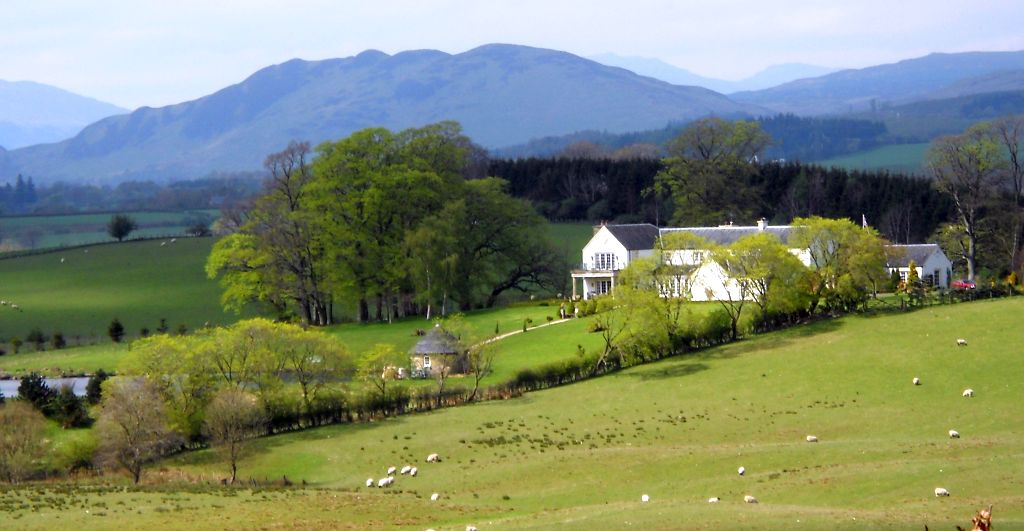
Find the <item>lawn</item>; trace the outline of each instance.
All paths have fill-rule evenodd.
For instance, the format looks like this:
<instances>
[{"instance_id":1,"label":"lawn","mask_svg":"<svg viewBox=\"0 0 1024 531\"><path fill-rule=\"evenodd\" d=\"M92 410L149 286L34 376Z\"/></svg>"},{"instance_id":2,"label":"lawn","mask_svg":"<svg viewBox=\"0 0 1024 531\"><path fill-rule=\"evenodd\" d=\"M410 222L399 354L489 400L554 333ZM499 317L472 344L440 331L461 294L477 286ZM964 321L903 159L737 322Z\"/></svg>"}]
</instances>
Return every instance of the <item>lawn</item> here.
<instances>
[{"instance_id":1,"label":"lawn","mask_svg":"<svg viewBox=\"0 0 1024 531\"><path fill-rule=\"evenodd\" d=\"M44 248L106 242L113 241L107 233L106 227L113 214L109 213L41 216L22 216L0 217L0 235L30 248ZM138 229L130 234L131 238L143 237L182 236L186 229L200 219L215 219L220 213L216 210L195 210L179 212L153 212L147 211L126 213L137 223Z\"/></svg>"},{"instance_id":2,"label":"lawn","mask_svg":"<svg viewBox=\"0 0 1024 531\"><path fill-rule=\"evenodd\" d=\"M551 528L870 529L918 528L945 529L967 524L975 510L993 503L997 529L1024 527L1024 420L1018 410L1024 387L1019 349L1024 333L1016 324L1024 298L926 308L909 314L849 317L825 321L627 370L605 377L517 398L396 418L371 424L334 426L259 440L240 468L241 477L305 479L311 487L296 491L160 492L128 490L104 497L77 496L75 511L8 510L21 526L42 528L54 524L79 527L130 527L140 523L186 527L186 522L225 526L461 528L470 523L489 529ZM211 451L176 456L151 475L213 481L224 474L224 467ZM363 481L384 476L386 466L418 465L419 477L400 476L391 489L366 489ZM104 517L91 516L82 509L96 506L106 503ZM424 455L439 451L442 463L425 464ZM935 498L933 488L942 486L953 494L947 498ZM757 496L759 505L742 503L746 494ZM974 399L960 396L967 386L975 390ZM803 441L809 433L820 438L816 445ZM948 429L958 429L961 439L949 439ZM957 337L968 338L968 347L956 347ZM215 512L213 505L244 510ZM707 504L710 496L721 496L722 503ZM441 494L438 503L428 501L432 492ZM176 510L158 514L156 505Z\"/></svg>"}]
</instances>

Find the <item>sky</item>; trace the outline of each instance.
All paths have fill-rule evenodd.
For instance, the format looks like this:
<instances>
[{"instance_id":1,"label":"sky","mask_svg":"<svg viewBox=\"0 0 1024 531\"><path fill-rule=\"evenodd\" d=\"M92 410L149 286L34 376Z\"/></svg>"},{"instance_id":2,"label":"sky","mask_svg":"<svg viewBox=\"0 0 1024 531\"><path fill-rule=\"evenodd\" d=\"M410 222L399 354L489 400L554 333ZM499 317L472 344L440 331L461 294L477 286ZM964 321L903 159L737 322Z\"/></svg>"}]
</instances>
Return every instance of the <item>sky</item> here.
<instances>
[{"instance_id":1,"label":"sky","mask_svg":"<svg viewBox=\"0 0 1024 531\"><path fill-rule=\"evenodd\" d=\"M457 54L484 44L500 42L564 50L584 57L603 53L656 58L704 76L726 79L743 79L770 65L797 62L832 67L864 67L940 52L1024 50L1024 1L1016 0L530 0L92 0L4 0L0 13L0 80L41 82L132 109L145 105L156 107L194 99L239 82L261 68L296 58L312 60L351 56L370 48L390 53L429 48Z\"/></svg>"}]
</instances>

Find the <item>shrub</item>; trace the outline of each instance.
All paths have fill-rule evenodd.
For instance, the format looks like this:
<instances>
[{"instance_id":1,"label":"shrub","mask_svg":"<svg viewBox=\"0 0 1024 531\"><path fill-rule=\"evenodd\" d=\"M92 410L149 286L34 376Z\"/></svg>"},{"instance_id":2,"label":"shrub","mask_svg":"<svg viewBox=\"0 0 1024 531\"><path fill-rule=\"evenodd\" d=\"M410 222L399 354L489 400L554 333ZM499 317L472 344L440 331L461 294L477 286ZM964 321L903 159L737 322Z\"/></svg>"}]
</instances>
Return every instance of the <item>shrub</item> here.
<instances>
[{"instance_id":1,"label":"shrub","mask_svg":"<svg viewBox=\"0 0 1024 531\"><path fill-rule=\"evenodd\" d=\"M44 346L48 338L38 327L33 327L30 331L26 337L27 341L34 344L36 351L44 350Z\"/></svg>"},{"instance_id":2,"label":"shrub","mask_svg":"<svg viewBox=\"0 0 1024 531\"><path fill-rule=\"evenodd\" d=\"M23 341L17 337L13 337L10 341L11 346L14 354L19 353L20 348L23 344Z\"/></svg>"},{"instance_id":3,"label":"shrub","mask_svg":"<svg viewBox=\"0 0 1024 531\"><path fill-rule=\"evenodd\" d=\"M102 383L108 379L111 376L102 369L99 369L94 375L89 378L86 387L86 399L89 404L94 405L100 403L102 396Z\"/></svg>"},{"instance_id":4,"label":"shrub","mask_svg":"<svg viewBox=\"0 0 1024 531\"><path fill-rule=\"evenodd\" d=\"M51 400L51 409L53 413L53 417L59 422L63 428L81 427L89 425L91 422L82 400L75 395L71 385L66 384L61 386L55 397Z\"/></svg>"},{"instance_id":5,"label":"shrub","mask_svg":"<svg viewBox=\"0 0 1024 531\"><path fill-rule=\"evenodd\" d=\"M71 438L56 448L55 455L56 465L62 469L70 472L74 472L78 470L91 468L97 447L97 443L92 432L81 433L78 437Z\"/></svg>"},{"instance_id":6,"label":"shrub","mask_svg":"<svg viewBox=\"0 0 1024 531\"><path fill-rule=\"evenodd\" d=\"M43 377L37 373L31 373L21 380L18 389L19 396L24 400L32 404L36 409L45 413L50 410L50 404L56 394L53 389L47 386Z\"/></svg>"},{"instance_id":7,"label":"shrub","mask_svg":"<svg viewBox=\"0 0 1024 531\"><path fill-rule=\"evenodd\" d=\"M59 350L65 348L67 343L62 333L57 330L52 337L51 344L55 350Z\"/></svg>"},{"instance_id":8,"label":"shrub","mask_svg":"<svg viewBox=\"0 0 1024 531\"><path fill-rule=\"evenodd\" d=\"M108 335L113 342L117 343L121 342L125 334L125 330L123 325L118 318L114 318L108 326Z\"/></svg>"}]
</instances>

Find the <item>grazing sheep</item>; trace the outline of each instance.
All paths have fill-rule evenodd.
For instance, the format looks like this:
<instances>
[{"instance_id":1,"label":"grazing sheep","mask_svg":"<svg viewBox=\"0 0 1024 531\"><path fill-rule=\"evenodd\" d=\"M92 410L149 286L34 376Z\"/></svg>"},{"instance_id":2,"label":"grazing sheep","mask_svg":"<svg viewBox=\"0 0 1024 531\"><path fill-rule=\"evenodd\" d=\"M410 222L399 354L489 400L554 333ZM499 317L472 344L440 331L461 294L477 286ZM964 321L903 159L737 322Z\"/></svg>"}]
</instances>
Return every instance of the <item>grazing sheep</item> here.
<instances>
[{"instance_id":1,"label":"grazing sheep","mask_svg":"<svg viewBox=\"0 0 1024 531\"><path fill-rule=\"evenodd\" d=\"M60 260L60 263L63 263L61 264L65 263L65 258L62 257Z\"/></svg>"},{"instance_id":2,"label":"grazing sheep","mask_svg":"<svg viewBox=\"0 0 1024 531\"><path fill-rule=\"evenodd\" d=\"M431 501L437 501L439 498L439 493L435 492L430 496Z\"/></svg>"},{"instance_id":3,"label":"grazing sheep","mask_svg":"<svg viewBox=\"0 0 1024 531\"><path fill-rule=\"evenodd\" d=\"M166 246L167 242L165 241L163 243L162 241L160 245L161 247Z\"/></svg>"},{"instance_id":4,"label":"grazing sheep","mask_svg":"<svg viewBox=\"0 0 1024 531\"><path fill-rule=\"evenodd\" d=\"M5 300L0 300L0 305L6 306L9 303Z\"/></svg>"},{"instance_id":5,"label":"grazing sheep","mask_svg":"<svg viewBox=\"0 0 1024 531\"><path fill-rule=\"evenodd\" d=\"M956 340L958 346L966 346L967 344L967 340L962 338L960 338Z\"/></svg>"},{"instance_id":6,"label":"grazing sheep","mask_svg":"<svg viewBox=\"0 0 1024 531\"><path fill-rule=\"evenodd\" d=\"M371 487L374 485L374 481L373 478L370 478L366 480L366 487Z\"/></svg>"},{"instance_id":7,"label":"grazing sheep","mask_svg":"<svg viewBox=\"0 0 1024 531\"><path fill-rule=\"evenodd\" d=\"M936 497L940 497L944 496L946 497L950 496L950 494L948 490L944 488L940 487L938 487L934 489L934 493Z\"/></svg>"},{"instance_id":8,"label":"grazing sheep","mask_svg":"<svg viewBox=\"0 0 1024 531\"><path fill-rule=\"evenodd\" d=\"M749 495L745 495L744 498L744 502L754 504L758 503L758 500L753 496Z\"/></svg>"},{"instance_id":9,"label":"grazing sheep","mask_svg":"<svg viewBox=\"0 0 1024 531\"><path fill-rule=\"evenodd\" d=\"M404 465L400 471L400 474L403 475L408 474L411 470L412 467L409 465Z\"/></svg>"},{"instance_id":10,"label":"grazing sheep","mask_svg":"<svg viewBox=\"0 0 1024 531\"><path fill-rule=\"evenodd\" d=\"M427 455L426 462L440 462L439 454L435 453L434 453Z\"/></svg>"},{"instance_id":11,"label":"grazing sheep","mask_svg":"<svg viewBox=\"0 0 1024 531\"><path fill-rule=\"evenodd\" d=\"M19 310L20 312L20 306L17 304L13 304L13 303L9 306L14 310Z\"/></svg>"},{"instance_id":12,"label":"grazing sheep","mask_svg":"<svg viewBox=\"0 0 1024 531\"><path fill-rule=\"evenodd\" d=\"M741 466L738 469L738 473L741 477L742 476L745 474L745 467Z\"/></svg>"},{"instance_id":13,"label":"grazing sheep","mask_svg":"<svg viewBox=\"0 0 1024 531\"><path fill-rule=\"evenodd\" d=\"M377 482L377 488L382 488L388 486L393 482L393 478L389 476L390 477L382 478Z\"/></svg>"},{"instance_id":14,"label":"grazing sheep","mask_svg":"<svg viewBox=\"0 0 1024 531\"><path fill-rule=\"evenodd\" d=\"M418 472L418 468L416 467L412 467L409 472L409 475L412 476L416 476Z\"/></svg>"},{"instance_id":15,"label":"grazing sheep","mask_svg":"<svg viewBox=\"0 0 1024 531\"><path fill-rule=\"evenodd\" d=\"M650 501L650 499L649 495L645 494L644 493L641 497L641 501L645 503Z\"/></svg>"},{"instance_id":16,"label":"grazing sheep","mask_svg":"<svg viewBox=\"0 0 1024 531\"><path fill-rule=\"evenodd\" d=\"M919 378L918 377L914 377L912 381L913 383L913 385L917 386L921 384L921 382Z\"/></svg>"},{"instance_id":17,"label":"grazing sheep","mask_svg":"<svg viewBox=\"0 0 1024 531\"><path fill-rule=\"evenodd\" d=\"M170 243L174 243L176 242L176 238L171 238Z\"/></svg>"},{"instance_id":18,"label":"grazing sheep","mask_svg":"<svg viewBox=\"0 0 1024 531\"><path fill-rule=\"evenodd\" d=\"M387 475L389 476L393 476L397 470L398 469L394 466L392 466L387 469Z\"/></svg>"},{"instance_id":19,"label":"grazing sheep","mask_svg":"<svg viewBox=\"0 0 1024 531\"><path fill-rule=\"evenodd\" d=\"M720 497L719 497L715 496L717 497L712 497L708 499L708 503L719 503L720 501Z\"/></svg>"},{"instance_id":20,"label":"grazing sheep","mask_svg":"<svg viewBox=\"0 0 1024 531\"><path fill-rule=\"evenodd\" d=\"M950 429L948 433L950 438L960 438L960 435L958 431Z\"/></svg>"},{"instance_id":21,"label":"grazing sheep","mask_svg":"<svg viewBox=\"0 0 1024 531\"><path fill-rule=\"evenodd\" d=\"M467 525L466 530L467 531L478 531L476 526L471 525Z\"/></svg>"},{"instance_id":22,"label":"grazing sheep","mask_svg":"<svg viewBox=\"0 0 1024 531\"><path fill-rule=\"evenodd\" d=\"M974 393L973 389L968 388L963 391L962 396L965 397L973 397Z\"/></svg>"},{"instance_id":23,"label":"grazing sheep","mask_svg":"<svg viewBox=\"0 0 1024 531\"><path fill-rule=\"evenodd\" d=\"M806 437L806 441L810 443L814 443L818 442L818 438L816 436L812 435L807 435Z\"/></svg>"}]
</instances>

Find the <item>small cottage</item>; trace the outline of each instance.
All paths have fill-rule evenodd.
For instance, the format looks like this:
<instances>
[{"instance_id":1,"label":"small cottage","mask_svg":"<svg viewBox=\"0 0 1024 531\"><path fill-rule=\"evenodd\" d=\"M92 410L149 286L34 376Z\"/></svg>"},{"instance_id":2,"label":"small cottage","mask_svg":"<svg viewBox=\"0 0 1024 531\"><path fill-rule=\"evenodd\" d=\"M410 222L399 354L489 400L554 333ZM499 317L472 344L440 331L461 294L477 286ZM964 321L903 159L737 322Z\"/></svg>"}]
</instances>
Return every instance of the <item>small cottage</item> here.
<instances>
[{"instance_id":1,"label":"small cottage","mask_svg":"<svg viewBox=\"0 0 1024 531\"><path fill-rule=\"evenodd\" d=\"M461 351L458 339L441 328L439 324L435 324L413 347L409 352L414 374L419 372L427 376L434 372L447 369L450 374L461 374L466 372L467 359L465 353Z\"/></svg>"},{"instance_id":2,"label":"small cottage","mask_svg":"<svg viewBox=\"0 0 1024 531\"><path fill-rule=\"evenodd\" d=\"M949 288L952 274L952 263L937 244L886 245L885 249L888 273L897 272L901 282L906 282L909 274L910 261L915 262L918 275L925 286L936 288Z\"/></svg>"}]
</instances>

